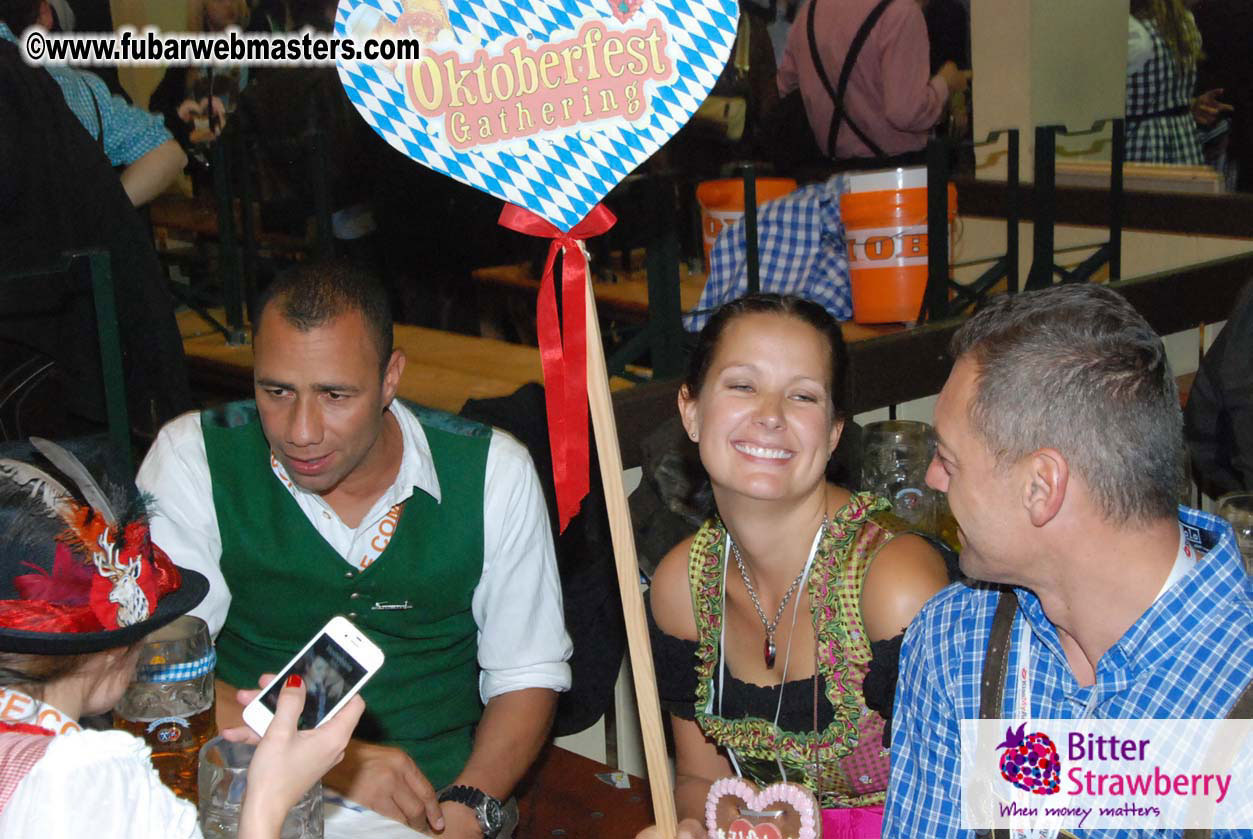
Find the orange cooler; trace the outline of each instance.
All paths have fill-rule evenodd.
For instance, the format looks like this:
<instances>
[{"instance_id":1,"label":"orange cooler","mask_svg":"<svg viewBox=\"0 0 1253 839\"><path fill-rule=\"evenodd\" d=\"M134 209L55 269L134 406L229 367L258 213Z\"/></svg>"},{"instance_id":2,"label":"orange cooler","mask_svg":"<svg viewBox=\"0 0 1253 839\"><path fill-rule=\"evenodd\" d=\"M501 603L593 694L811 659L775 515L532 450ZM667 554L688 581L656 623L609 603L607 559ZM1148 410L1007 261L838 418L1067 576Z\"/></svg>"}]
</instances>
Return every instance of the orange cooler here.
<instances>
[{"instance_id":1,"label":"orange cooler","mask_svg":"<svg viewBox=\"0 0 1253 839\"><path fill-rule=\"evenodd\" d=\"M711 250L722 230L738 221L745 213L745 201L743 179L706 180L697 186L696 196L701 208L703 239L706 273L709 269ZM758 209L770 201L785 196L796 189L798 182L789 178L757 178L756 183L756 193Z\"/></svg>"},{"instance_id":2,"label":"orange cooler","mask_svg":"<svg viewBox=\"0 0 1253 839\"><path fill-rule=\"evenodd\" d=\"M848 174L848 189L840 197L841 216L845 229L849 259L853 318L858 323L912 322L917 320L924 296L928 272L927 175L925 167ZM948 228L950 232L957 208L955 186L948 184Z\"/></svg>"}]
</instances>

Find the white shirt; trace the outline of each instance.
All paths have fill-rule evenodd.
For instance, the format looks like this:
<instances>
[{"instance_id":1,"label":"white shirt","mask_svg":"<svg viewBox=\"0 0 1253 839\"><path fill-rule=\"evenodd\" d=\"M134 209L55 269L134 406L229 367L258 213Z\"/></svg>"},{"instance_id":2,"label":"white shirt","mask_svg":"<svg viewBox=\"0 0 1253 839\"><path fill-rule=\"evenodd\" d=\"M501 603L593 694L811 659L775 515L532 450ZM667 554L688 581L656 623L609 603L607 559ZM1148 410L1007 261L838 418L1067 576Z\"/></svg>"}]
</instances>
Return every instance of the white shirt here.
<instances>
[{"instance_id":1,"label":"white shirt","mask_svg":"<svg viewBox=\"0 0 1253 839\"><path fill-rule=\"evenodd\" d=\"M483 515L484 552L482 574L472 596L472 612L477 628L481 701L508 692L536 686L564 692L572 684L568 661L573 647L564 626L561 591L545 500L530 455L518 441L500 429L493 429L486 460ZM227 615L231 597L220 568L221 544L199 412L182 415L163 427L138 472L137 486L156 498L151 535L176 564L198 571L207 577L211 587L204 601L190 613L205 620L215 638ZM303 490L289 480L278 461L270 459L277 479L286 486L314 528L347 563L363 568L379 556L395 524L394 508L419 490L440 501L440 487L427 438L415 415L396 400L390 408L403 434L403 455L397 478L355 528L349 528L319 495Z\"/></svg>"},{"instance_id":2,"label":"white shirt","mask_svg":"<svg viewBox=\"0 0 1253 839\"><path fill-rule=\"evenodd\" d=\"M52 738L44 755L19 784L0 818L0 836L50 839L190 839L201 836L195 805L176 797L162 782L149 759L150 749L142 740L124 731L82 731Z\"/></svg>"},{"instance_id":3,"label":"white shirt","mask_svg":"<svg viewBox=\"0 0 1253 839\"><path fill-rule=\"evenodd\" d=\"M1129 16L1128 48L1127 63L1128 75L1137 72L1153 57L1153 42L1152 37L1144 23L1133 16Z\"/></svg>"}]
</instances>

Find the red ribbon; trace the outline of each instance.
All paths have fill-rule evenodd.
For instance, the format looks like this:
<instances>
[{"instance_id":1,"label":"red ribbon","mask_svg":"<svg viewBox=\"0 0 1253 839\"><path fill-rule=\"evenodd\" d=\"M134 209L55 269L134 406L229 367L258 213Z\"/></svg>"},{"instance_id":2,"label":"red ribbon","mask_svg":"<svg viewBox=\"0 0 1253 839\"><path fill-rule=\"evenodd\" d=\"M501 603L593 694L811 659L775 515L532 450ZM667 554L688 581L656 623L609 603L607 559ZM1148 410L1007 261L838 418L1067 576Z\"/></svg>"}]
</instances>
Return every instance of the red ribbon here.
<instances>
[{"instance_id":1,"label":"red ribbon","mask_svg":"<svg viewBox=\"0 0 1253 839\"><path fill-rule=\"evenodd\" d=\"M511 204L505 204L498 224L524 234L552 240L542 276L537 305L537 331L545 383L548 428L558 509L559 533L563 531L577 511L590 488L586 357L587 351L585 290L587 262L579 241L605 233L615 224L617 218L603 205L597 204L580 223L566 233L533 212ZM559 320L554 281L554 266L559 250L562 255L562 306Z\"/></svg>"}]
</instances>

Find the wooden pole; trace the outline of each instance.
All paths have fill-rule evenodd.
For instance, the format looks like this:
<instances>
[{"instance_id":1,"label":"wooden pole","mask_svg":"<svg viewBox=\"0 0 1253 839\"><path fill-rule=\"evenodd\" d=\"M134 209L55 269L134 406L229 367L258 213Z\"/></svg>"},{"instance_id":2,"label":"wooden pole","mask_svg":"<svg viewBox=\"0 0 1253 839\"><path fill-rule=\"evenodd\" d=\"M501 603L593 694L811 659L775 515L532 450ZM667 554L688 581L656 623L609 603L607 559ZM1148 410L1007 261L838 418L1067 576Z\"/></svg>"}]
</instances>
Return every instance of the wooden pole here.
<instances>
[{"instance_id":1,"label":"wooden pole","mask_svg":"<svg viewBox=\"0 0 1253 839\"><path fill-rule=\"evenodd\" d=\"M626 627L627 639L655 819L660 839L676 839L677 820L648 631L640 585L638 564L629 509L622 477L622 462L590 272L585 281L588 397L608 515Z\"/></svg>"}]
</instances>

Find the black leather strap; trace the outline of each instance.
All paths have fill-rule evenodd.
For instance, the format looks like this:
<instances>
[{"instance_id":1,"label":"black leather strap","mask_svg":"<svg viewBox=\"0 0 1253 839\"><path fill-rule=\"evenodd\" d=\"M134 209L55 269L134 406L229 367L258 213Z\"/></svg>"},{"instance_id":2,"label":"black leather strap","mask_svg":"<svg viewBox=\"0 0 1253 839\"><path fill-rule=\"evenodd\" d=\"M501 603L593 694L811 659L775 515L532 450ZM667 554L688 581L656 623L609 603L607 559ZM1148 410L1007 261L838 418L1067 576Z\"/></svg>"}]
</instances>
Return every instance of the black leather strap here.
<instances>
[{"instance_id":1,"label":"black leather strap","mask_svg":"<svg viewBox=\"0 0 1253 839\"><path fill-rule=\"evenodd\" d=\"M1011 589L1005 589L1001 593L995 613L986 651L981 683L980 719L994 719L1001 718L1011 642L1011 633L1018 600Z\"/></svg>"},{"instance_id":2,"label":"black leather strap","mask_svg":"<svg viewBox=\"0 0 1253 839\"><path fill-rule=\"evenodd\" d=\"M873 142L845 111L843 102L851 72L864 45L874 27L892 0L881 0L870 12L855 35L844 60L837 87L833 87L822 63L816 38L814 22L817 0L811 0L807 21L807 32L812 58L817 74L833 103L833 111L825 150L828 157L835 159L835 144L841 124L846 121L849 126L876 157L882 158L887 156L883 149Z\"/></svg>"}]
</instances>

